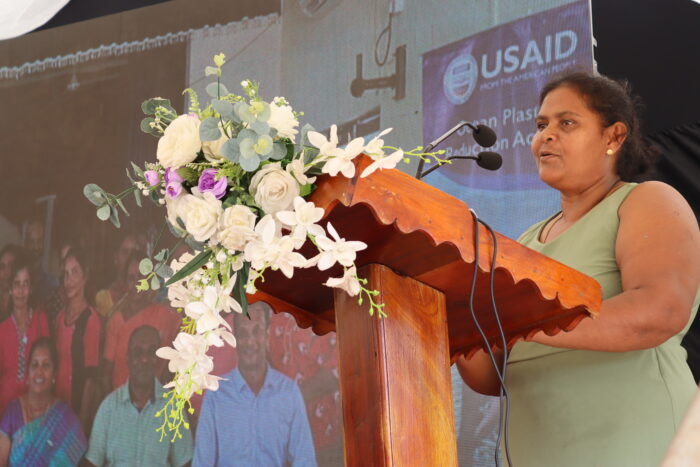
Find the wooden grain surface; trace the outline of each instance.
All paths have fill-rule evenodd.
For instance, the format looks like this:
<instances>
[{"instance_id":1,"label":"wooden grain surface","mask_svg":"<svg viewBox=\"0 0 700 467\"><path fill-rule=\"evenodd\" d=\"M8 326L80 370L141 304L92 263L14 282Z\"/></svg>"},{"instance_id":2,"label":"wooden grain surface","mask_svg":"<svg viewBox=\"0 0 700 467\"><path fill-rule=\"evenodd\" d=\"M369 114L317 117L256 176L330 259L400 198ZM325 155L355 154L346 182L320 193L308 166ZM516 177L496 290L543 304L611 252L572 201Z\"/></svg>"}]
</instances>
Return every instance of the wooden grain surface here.
<instances>
[{"instance_id":1,"label":"wooden grain surface","mask_svg":"<svg viewBox=\"0 0 700 467\"><path fill-rule=\"evenodd\" d=\"M383 170L364 178L320 177L317 189L310 198L315 204L325 209L325 220L331 222L343 238L366 242L370 247L358 254L357 267L372 263L384 264L399 274L411 277L444 293L446 303L451 359L462 353L472 353L482 346L468 308L469 288L475 271L474 222L465 203L398 170ZM580 320L598 312L602 299L601 287L595 280L497 233L498 252L494 273L495 293L500 318L504 325L509 346L519 339L543 330L549 334L572 329ZM292 281L277 273L266 274L266 282L260 285L261 295L278 298L276 311L289 311L302 327L312 327L315 332L321 334L334 330L333 291L322 285L329 276L340 277L343 269L337 265L330 270L321 272L316 269L296 270ZM498 346L498 332L491 304L489 279L493 243L486 229L479 225L479 252L477 273L477 289L474 300L477 317L491 343ZM363 155L357 161L357 174L372 161ZM309 244L302 253L309 257L316 253Z\"/></svg>"},{"instance_id":2,"label":"wooden grain surface","mask_svg":"<svg viewBox=\"0 0 700 467\"><path fill-rule=\"evenodd\" d=\"M335 293L340 380L344 427L345 465L349 467L364 466L393 467L444 467L457 465L457 459L444 295L416 280L398 275L385 266L370 263L360 271L368 279L371 287L378 290L390 319L376 319L368 315L367 306L359 306L357 301L341 291Z\"/></svg>"}]
</instances>

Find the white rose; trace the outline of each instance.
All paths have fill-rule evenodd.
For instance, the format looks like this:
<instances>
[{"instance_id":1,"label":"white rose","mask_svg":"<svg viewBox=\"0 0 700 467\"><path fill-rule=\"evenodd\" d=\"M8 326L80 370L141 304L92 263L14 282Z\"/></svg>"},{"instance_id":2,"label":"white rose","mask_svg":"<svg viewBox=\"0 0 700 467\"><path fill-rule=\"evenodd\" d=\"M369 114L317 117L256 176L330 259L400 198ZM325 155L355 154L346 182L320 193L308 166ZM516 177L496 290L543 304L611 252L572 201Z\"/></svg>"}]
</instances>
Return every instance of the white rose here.
<instances>
[{"instance_id":1,"label":"white rose","mask_svg":"<svg viewBox=\"0 0 700 467\"><path fill-rule=\"evenodd\" d=\"M253 196L257 205L261 207L266 214L273 214L279 211L288 210L293 204L294 198L299 195L299 186L294 177L281 168L281 163L272 163L265 166L252 177L250 187L250 192Z\"/></svg>"},{"instance_id":2,"label":"white rose","mask_svg":"<svg viewBox=\"0 0 700 467\"><path fill-rule=\"evenodd\" d=\"M206 141L202 142L202 150L204 155L207 160L213 164L218 164L222 162L224 158L221 148L227 142L229 138L225 134L223 130L219 124L219 128L222 133L221 137L217 140L213 141Z\"/></svg>"},{"instance_id":3,"label":"white rose","mask_svg":"<svg viewBox=\"0 0 700 467\"><path fill-rule=\"evenodd\" d=\"M271 112L267 123L272 128L276 129L279 137L284 137L289 138L293 143L298 132L295 128L300 124L294 116L293 110L290 106L286 105L279 106L279 105L274 104L269 107Z\"/></svg>"},{"instance_id":4,"label":"white rose","mask_svg":"<svg viewBox=\"0 0 700 467\"><path fill-rule=\"evenodd\" d=\"M255 227L256 216L248 206L239 205L235 205L225 209L219 220L217 239L219 243L229 250L236 251L242 251L248 241L255 238L254 225Z\"/></svg>"},{"instance_id":5,"label":"white rose","mask_svg":"<svg viewBox=\"0 0 700 467\"><path fill-rule=\"evenodd\" d=\"M168 168L174 168L183 166L193 161L201 147L201 142L199 136L200 119L196 116L190 115L181 115L174 119L165 130L163 136L158 140L157 154L157 158L163 167Z\"/></svg>"},{"instance_id":6,"label":"white rose","mask_svg":"<svg viewBox=\"0 0 700 467\"><path fill-rule=\"evenodd\" d=\"M187 232L192 235L195 240L201 242L207 241L216 231L219 219L222 213L222 205L221 201L216 199L213 194L209 192L201 193L194 187L192 190L194 194L188 194L181 197L176 206L177 216L184 222Z\"/></svg>"}]
</instances>

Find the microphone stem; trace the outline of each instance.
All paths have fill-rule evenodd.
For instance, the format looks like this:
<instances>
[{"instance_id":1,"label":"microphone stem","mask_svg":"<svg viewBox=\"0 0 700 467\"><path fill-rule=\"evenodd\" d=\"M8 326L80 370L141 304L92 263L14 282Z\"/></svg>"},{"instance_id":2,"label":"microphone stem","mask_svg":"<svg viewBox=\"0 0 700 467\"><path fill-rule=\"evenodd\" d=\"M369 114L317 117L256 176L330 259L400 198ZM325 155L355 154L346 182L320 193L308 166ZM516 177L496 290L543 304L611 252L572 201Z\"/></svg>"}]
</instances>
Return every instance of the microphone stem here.
<instances>
[{"instance_id":1,"label":"microphone stem","mask_svg":"<svg viewBox=\"0 0 700 467\"><path fill-rule=\"evenodd\" d=\"M437 169L441 167L443 165L435 165L421 174L420 173L421 176L416 178L420 179ZM469 159L476 160L480 159L478 157L470 156L452 156L445 160L464 159Z\"/></svg>"}]
</instances>

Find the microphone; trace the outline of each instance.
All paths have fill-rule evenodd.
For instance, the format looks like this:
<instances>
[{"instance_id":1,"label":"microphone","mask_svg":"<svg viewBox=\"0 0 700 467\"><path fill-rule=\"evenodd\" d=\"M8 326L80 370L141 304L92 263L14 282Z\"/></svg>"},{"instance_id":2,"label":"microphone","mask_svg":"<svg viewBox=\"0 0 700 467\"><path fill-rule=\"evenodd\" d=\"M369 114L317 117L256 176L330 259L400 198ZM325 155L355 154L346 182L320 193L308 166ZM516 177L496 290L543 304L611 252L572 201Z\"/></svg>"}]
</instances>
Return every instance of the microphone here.
<instances>
[{"instance_id":1,"label":"microphone","mask_svg":"<svg viewBox=\"0 0 700 467\"><path fill-rule=\"evenodd\" d=\"M485 125L480 124L475 128L471 125L467 124L473 131L473 137L478 144L483 147L487 148L492 146L496 143L497 139L496 133L489 127Z\"/></svg>"},{"instance_id":2,"label":"microphone","mask_svg":"<svg viewBox=\"0 0 700 467\"><path fill-rule=\"evenodd\" d=\"M422 152L429 152L446 139L460 129L466 126L472 130L472 135L477 144L483 147L491 147L497 142L497 134L489 127L482 124L475 126L468 122L464 121L460 121L459 123L442 135L427 145L426 145ZM447 160L458 159L471 159L476 160L478 165L483 168L490 170L496 170L502 166L502 157L498 154L494 152L480 152L477 157L469 156L456 156L448 158ZM441 166L437 165L424 172L422 171L426 160L420 159L415 177L419 179Z\"/></svg>"},{"instance_id":3,"label":"microphone","mask_svg":"<svg viewBox=\"0 0 700 467\"><path fill-rule=\"evenodd\" d=\"M481 167L485 169L494 171L499 169L502 165L502 159L501 155L495 152L488 151L484 151L479 153L476 158L477 164Z\"/></svg>"}]
</instances>

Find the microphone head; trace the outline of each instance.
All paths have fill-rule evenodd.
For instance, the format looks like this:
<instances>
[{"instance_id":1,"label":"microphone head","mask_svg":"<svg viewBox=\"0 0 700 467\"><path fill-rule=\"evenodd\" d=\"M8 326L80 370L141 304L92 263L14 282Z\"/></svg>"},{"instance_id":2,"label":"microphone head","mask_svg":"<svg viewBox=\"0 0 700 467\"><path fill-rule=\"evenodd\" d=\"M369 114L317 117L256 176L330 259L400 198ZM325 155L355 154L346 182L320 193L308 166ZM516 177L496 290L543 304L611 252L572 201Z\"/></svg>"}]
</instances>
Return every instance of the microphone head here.
<instances>
[{"instance_id":1,"label":"microphone head","mask_svg":"<svg viewBox=\"0 0 700 467\"><path fill-rule=\"evenodd\" d=\"M491 147L496 143L497 139L496 133L492 129L485 125L479 124L473 132L473 136L475 140L480 146L485 147Z\"/></svg>"},{"instance_id":2,"label":"microphone head","mask_svg":"<svg viewBox=\"0 0 700 467\"><path fill-rule=\"evenodd\" d=\"M495 152L485 151L481 152L477 155L477 164L481 167L488 170L498 170L502 165L502 156Z\"/></svg>"}]
</instances>

